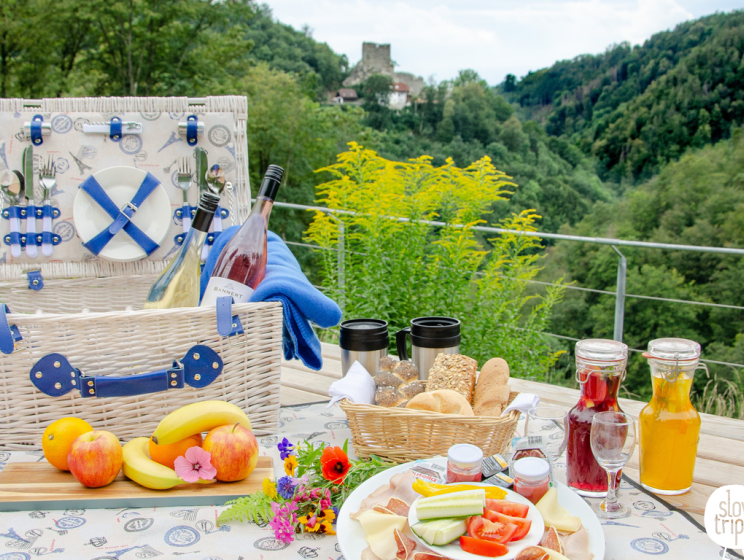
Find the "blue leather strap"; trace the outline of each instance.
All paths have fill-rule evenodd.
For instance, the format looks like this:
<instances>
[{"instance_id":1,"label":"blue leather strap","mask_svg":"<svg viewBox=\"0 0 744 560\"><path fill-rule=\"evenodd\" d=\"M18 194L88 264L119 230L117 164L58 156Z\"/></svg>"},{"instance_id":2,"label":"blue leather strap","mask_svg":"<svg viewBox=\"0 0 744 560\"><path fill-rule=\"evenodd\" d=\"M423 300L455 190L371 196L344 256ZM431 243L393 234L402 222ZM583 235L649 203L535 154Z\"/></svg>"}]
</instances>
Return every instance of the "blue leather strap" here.
<instances>
[{"instance_id":1,"label":"blue leather strap","mask_svg":"<svg viewBox=\"0 0 744 560\"><path fill-rule=\"evenodd\" d=\"M22 337L18 328L14 325L9 325L7 315L10 311L6 304L0 304L0 351L5 354L11 354L15 348L15 343L21 341Z\"/></svg>"},{"instance_id":2,"label":"blue leather strap","mask_svg":"<svg viewBox=\"0 0 744 560\"><path fill-rule=\"evenodd\" d=\"M40 270L35 271L27 271L27 276L29 284L29 289L36 291L42 290L44 286L42 274Z\"/></svg>"},{"instance_id":3,"label":"blue leather strap","mask_svg":"<svg viewBox=\"0 0 744 560\"><path fill-rule=\"evenodd\" d=\"M186 129L187 142L189 146L194 146L197 144L198 122L196 115L189 115L187 118L187 131Z\"/></svg>"},{"instance_id":4,"label":"blue leather strap","mask_svg":"<svg viewBox=\"0 0 744 560\"><path fill-rule=\"evenodd\" d=\"M238 334L243 334L244 331L238 315L231 315L231 308L233 301L232 296L223 296L216 299L216 313L217 329L219 334L224 337L229 337Z\"/></svg>"},{"instance_id":5,"label":"blue leather strap","mask_svg":"<svg viewBox=\"0 0 744 560\"><path fill-rule=\"evenodd\" d=\"M59 215L59 210L54 208L48 204L41 207L40 212L37 206L37 217L44 217L57 218Z\"/></svg>"},{"instance_id":6,"label":"blue leather strap","mask_svg":"<svg viewBox=\"0 0 744 560\"><path fill-rule=\"evenodd\" d=\"M21 219L21 207L17 206L12 206L4 209L3 208L2 217L6 219L12 218L16 218Z\"/></svg>"},{"instance_id":7,"label":"blue leather strap","mask_svg":"<svg viewBox=\"0 0 744 560\"><path fill-rule=\"evenodd\" d=\"M81 375L80 379L81 385L81 396L85 398L96 397L100 398L117 397L125 397L166 391L170 389L177 389L184 388L184 369L182 364L174 359L172 368L146 373L123 376L89 376Z\"/></svg>"},{"instance_id":8,"label":"blue leather strap","mask_svg":"<svg viewBox=\"0 0 744 560\"><path fill-rule=\"evenodd\" d=\"M32 143L37 146L43 144L42 134L42 130L43 116L37 113L32 119L30 123L30 134Z\"/></svg>"},{"instance_id":9,"label":"blue leather strap","mask_svg":"<svg viewBox=\"0 0 744 560\"><path fill-rule=\"evenodd\" d=\"M115 142L121 141L122 133L122 120L118 117L111 117L109 127L110 125L110 131L109 135L111 140Z\"/></svg>"},{"instance_id":10,"label":"blue leather strap","mask_svg":"<svg viewBox=\"0 0 744 560\"><path fill-rule=\"evenodd\" d=\"M109 228L105 229L89 241L82 245L97 255L113 237L116 233L122 229L145 251L148 256L154 252L159 246L135 225L130 220L138 208L160 183L149 171L132 200L120 210L105 192L92 175L79 186L104 209L114 221Z\"/></svg>"},{"instance_id":11,"label":"blue leather strap","mask_svg":"<svg viewBox=\"0 0 744 560\"><path fill-rule=\"evenodd\" d=\"M226 209L220 206L218 206L218 211L220 216L223 220L227 218L229 216L230 212Z\"/></svg>"},{"instance_id":12,"label":"blue leather strap","mask_svg":"<svg viewBox=\"0 0 744 560\"><path fill-rule=\"evenodd\" d=\"M36 244L40 246L44 243L50 244L54 246L58 245L62 242L60 236L51 232L44 232L36 235Z\"/></svg>"},{"instance_id":13,"label":"blue leather strap","mask_svg":"<svg viewBox=\"0 0 744 560\"><path fill-rule=\"evenodd\" d=\"M31 216L36 216L36 211L37 207L32 204L22 207L25 211L25 213L22 212L24 216L24 217Z\"/></svg>"},{"instance_id":14,"label":"blue leather strap","mask_svg":"<svg viewBox=\"0 0 744 560\"><path fill-rule=\"evenodd\" d=\"M18 232L11 232L5 235L4 239L4 243L7 245L18 244L25 248L26 240L26 236Z\"/></svg>"},{"instance_id":15,"label":"blue leather strap","mask_svg":"<svg viewBox=\"0 0 744 560\"><path fill-rule=\"evenodd\" d=\"M86 375L79 369L72 366L65 356L58 353L48 354L34 364L29 373L30 379L34 386L44 394L54 397L62 396L75 389L79 389L83 398L127 397L183 388L187 384L198 389L208 386L220 375L223 369L223 361L215 351L204 345L196 345L189 349L182 361L174 360L171 368L146 373L118 376L106 376Z\"/></svg>"}]
</instances>

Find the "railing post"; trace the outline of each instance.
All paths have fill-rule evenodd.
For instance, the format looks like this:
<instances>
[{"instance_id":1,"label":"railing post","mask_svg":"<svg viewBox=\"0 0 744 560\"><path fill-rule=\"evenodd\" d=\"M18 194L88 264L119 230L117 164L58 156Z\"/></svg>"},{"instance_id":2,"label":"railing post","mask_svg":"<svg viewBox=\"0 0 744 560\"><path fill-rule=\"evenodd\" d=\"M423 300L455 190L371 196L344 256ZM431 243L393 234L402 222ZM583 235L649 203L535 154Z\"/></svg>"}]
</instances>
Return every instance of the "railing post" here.
<instances>
[{"instance_id":1,"label":"railing post","mask_svg":"<svg viewBox=\"0 0 744 560\"><path fill-rule=\"evenodd\" d=\"M620 342L623 342L624 315L625 296L626 290L627 262L626 257L613 245L612 247L619 256L616 286L616 300L614 326L614 332L613 339Z\"/></svg>"},{"instance_id":2,"label":"railing post","mask_svg":"<svg viewBox=\"0 0 744 560\"><path fill-rule=\"evenodd\" d=\"M339 238L337 259L338 273L338 286L340 297L339 305L343 314L345 299L345 228L343 220L338 219Z\"/></svg>"}]
</instances>

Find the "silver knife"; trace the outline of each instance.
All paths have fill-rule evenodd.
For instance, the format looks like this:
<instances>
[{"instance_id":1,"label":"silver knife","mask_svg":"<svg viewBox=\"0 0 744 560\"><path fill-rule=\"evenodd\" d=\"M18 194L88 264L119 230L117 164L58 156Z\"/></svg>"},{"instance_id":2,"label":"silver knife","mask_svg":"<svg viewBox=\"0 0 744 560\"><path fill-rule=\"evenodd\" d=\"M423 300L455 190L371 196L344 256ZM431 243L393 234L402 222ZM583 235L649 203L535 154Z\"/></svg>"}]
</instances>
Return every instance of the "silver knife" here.
<instances>
[{"instance_id":1,"label":"silver knife","mask_svg":"<svg viewBox=\"0 0 744 560\"><path fill-rule=\"evenodd\" d=\"M208 170L208 159L206 151L202 148L199 147L195 148L196 166L196 172L199 188L199 200L204 192L209 192L208 183L207 184L206 174Z\"/></svg>"},{"instance_id":2,"label":"silver knife","mask_svg":"<svg viewBox=\"0 0 744 560\"><path fill-rule=\"evenodd\" d=\"M23 172L25 180L23 191L23 195L26 201L26 254L31 258L36 258L38 254L38 248L35 243L36 231L36 219L35 210L29 210L28 206L34 206L35 202L34 197L33 151L33 146L29 146L24 149L23 156Z\"/></svg>"}]
</instances>

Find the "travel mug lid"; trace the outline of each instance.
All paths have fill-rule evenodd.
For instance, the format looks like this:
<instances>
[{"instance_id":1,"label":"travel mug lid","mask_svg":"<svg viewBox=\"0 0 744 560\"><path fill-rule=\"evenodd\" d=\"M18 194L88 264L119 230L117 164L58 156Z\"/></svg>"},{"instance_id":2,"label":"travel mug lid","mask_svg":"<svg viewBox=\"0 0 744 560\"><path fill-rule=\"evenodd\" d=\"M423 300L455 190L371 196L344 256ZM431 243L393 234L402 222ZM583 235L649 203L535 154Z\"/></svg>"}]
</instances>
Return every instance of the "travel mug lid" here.
<instances>
[{"instance_id":1,"label":"travel mug lid","mask_svg":"<svg viewBox=\"0 0 744 560\"><path fill-rule=\"evenodd\" d=\"M430 317L422 317L416 318L411 321L411 342L414 346L426 348L446 348L458 346L461 340L460 329L461 323L457 318L432 316Z\"/></svg>"},{"instance_id":2,"label":"travel mug lid","mask_svg":"<svg viewBox=\"0 0 744 560\"><path fill-rule=\"evenodd\" d=\"M353 319L342 322L340 326L340 340L339 344L342 349L354 351L371 351L380 350L388 348L389 343L388 332L388 324L386 321L377 319Z\"/></svg>"}]
</instances>

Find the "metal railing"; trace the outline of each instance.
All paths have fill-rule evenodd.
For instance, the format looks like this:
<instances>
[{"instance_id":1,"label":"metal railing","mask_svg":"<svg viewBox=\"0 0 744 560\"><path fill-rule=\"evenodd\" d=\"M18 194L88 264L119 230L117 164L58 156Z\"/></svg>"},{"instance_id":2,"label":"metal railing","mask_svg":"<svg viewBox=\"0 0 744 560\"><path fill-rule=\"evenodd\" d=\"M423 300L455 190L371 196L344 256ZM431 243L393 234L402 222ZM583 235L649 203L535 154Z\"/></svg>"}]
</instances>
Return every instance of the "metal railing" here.
<instances>
[{"instance_id":1,"label":"metal railing","mask_svg":"<svg viewBox=\"0 0 744 560\"><path fill-rule=\"evenodd\" d=\"M618 248L622 246L652 249L690 251L744 256L744 249L729 247L714 247L661 243L594 237L588 237L542 232L529 232L486 226L472 226L473 230L487 233L510 234L575 242L610 245L618 256L618 268L615 292L568 285L561 285L566 288L615 296L615 310L613 339L622 342L623 334L626 298L633 298L740 310L744 310L742 306L631 294L626 294L627 259ZM343 221L337 218L335 220L339 227L338 270L339 268L338 282L339 290L342 294L345 288L344 261L345 230ZM274 207L323 212L335 218L334 214L357 215L354 211L281 202L275 202ZM738 364L706 359L700 359L705 362L727 366L744 368L744 364ZM415 220L419 223L440 227L449 225L442 221ZM542 333L557 338L577 341L578 339L552 333ZM293 245L321 249L325 248L309 244L292 242ZM412 222L407 218L390 216L389 219L403 222ZM531 280L531 283L558 286L549 282ZM636 349L629 349L633 352L643 352Z\"/></svg>"}]
</instances>

